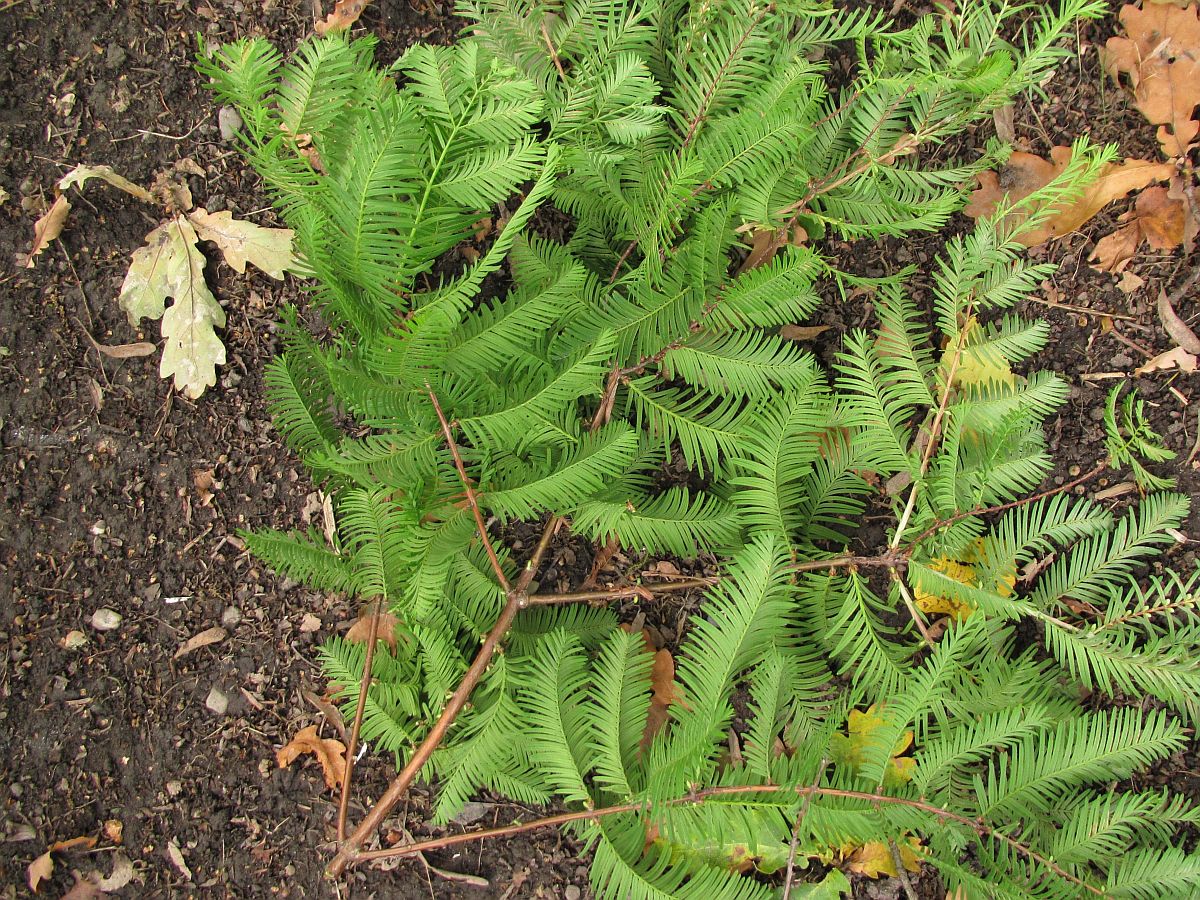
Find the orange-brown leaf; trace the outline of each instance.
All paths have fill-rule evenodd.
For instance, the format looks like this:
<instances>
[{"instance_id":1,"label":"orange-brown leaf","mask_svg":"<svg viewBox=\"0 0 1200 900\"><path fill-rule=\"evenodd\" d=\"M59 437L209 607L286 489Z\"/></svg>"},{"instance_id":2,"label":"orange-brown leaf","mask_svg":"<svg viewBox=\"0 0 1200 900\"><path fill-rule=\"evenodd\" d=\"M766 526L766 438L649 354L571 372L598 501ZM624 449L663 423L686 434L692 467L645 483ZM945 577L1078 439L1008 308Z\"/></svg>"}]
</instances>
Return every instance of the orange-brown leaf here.
<instances>
[{"instance_id":1,"label":"orange-brown leaf","mask_svg":"<svg viewBox=\"0 0 1200 900\"><path fill-rule=\"evenodd\" d=\"M1175 172L1175 167L1167 163L1153 163L1136 159L1126 159L1123 163L1107 165L1097 179L1073 201L1057 206L1043 224L1022 234L1019 239L1025 246L1032 246L1073 233L1110 203L1157 181L1167 181ZM980 186L970 197L964 213L974 218L992 215L1005 197L1012 203L1022 200L1046 185L1065 169L1072 159L1071 147L1060 146L1052 149L1050 161L1027 153L1014 152L1001 173L985 172L977 176ZM1020 222L1011 218L1007 223L1012 227Z\"/></svg>"},{"instance_id":2,"label":"orange-brown leaf","mask_svg":"<svg viewBox=\"0 0 1200 900\"><path fill-rule=\"evenodd\" d=\"M390 650L394 653L397 647L397 640L396 633L401 621L396 616L389 612L380 612L376 633L376 640L385 642ZM352 642L365 644L369 640L374 609L374 604L369 604L360 615L360 616L346 633L345 640Z\"/></svg>"},{"instance_id":3,"label":"orange-brown leaf","mask_svg":"<svg viewBox=\"0 0 1200 900\"><path fill-rule=\"evenodd\" d=\"M301 755L312 753L321 764L326 784L332 790L340 787L345 778L345 746L341 741L334 739L322 739L317 734L316 725L306 727L296 734L288 744L278 750L276 756L278 765L282 768L286 768Z\"/></svg>"},{"instance_id":4,"label":"orange-brown leaf","mask_svg":"<svg viewBox=\"0 0 1200 900\"><path fill-rule=\"evenodd\" d=\"M60 235L66 223L71 206L65 195L59 194L47 212L35 222L33 245L25 264L27 268L32 268L35 264L34 260L48 245Z\"/></svg>"},{"instance_id":5,"label":"orange-brown leaf","mask_svg":"<svg viewBox=\"0 0 1200 900\"><path fill-rule=\"evenodd\" d=\"M1163 152L1169 157L1178 158L1188 154L1200 132L1200 122L1192 117L1195 107L1200 104L1200 15L1194 3L1183 9L1168 5L1124 6L1119 15L1128 36L1109 39L1101 55L1110 76L1119 81L1122 74L1126 75L1133 91L1134 103L1150 123L1160 125L1158 136Z\"/></svg>"},{"instance_id":6,"label":"orange-brown leaf","mask_svg":"<svg viewBox=\"0 0 1200 900\"><path fill-rule=\"evenodd\" d=\"M337 0L333 9L323 21L317 23L315 27L317 34L324 35L331 31L339 31L348 29L357 21L371 0Z\"/></svg>"}]
</instances>

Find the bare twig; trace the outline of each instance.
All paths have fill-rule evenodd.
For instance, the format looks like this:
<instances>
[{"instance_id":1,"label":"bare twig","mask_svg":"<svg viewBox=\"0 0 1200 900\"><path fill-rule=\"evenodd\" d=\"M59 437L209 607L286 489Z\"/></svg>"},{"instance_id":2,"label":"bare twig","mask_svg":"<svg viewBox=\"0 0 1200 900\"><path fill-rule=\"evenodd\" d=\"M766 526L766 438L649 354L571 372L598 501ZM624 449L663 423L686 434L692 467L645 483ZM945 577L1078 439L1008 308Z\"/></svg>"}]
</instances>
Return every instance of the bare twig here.
<instances>
[{"instance_id":1,"label":"bare twig","mask_svg":"<svg viewBox=\"0 0 1200 900\"><path fill-rule=\"evenodd\" d=\"M562 605L577 603L605 603L629 597L638 597L647 598L658 594L680 592L705 587L712 587L720 581L720 577L699 577L664 584L646 585L638 585L615 589L556 594L539 594L528 597L529 606Z\"/></svg>"},{"instance_id":2,"label":"bare twig","mask_svg":"<svg viewBox=\"0 0 1200 900\"><path fill-rule=\"evenodd\" d=\"M543 19L540 28L543 38L550 53L552 60L559 75L562 80L566 81L566 75L560 59L551 39L545 20Z\"/></svg>"},{"instance_id":3,"label":"bare twig","mask_svg":"<svg viewBox=\"0 0 1200 900\"><path fill-rule=\"evenodd\" d=\"M935 533L965 518L992 514L1032 503L1070 490L1088 481L1104 472L1109 467L1109 460L1106 458L1092 469L1071 481L1029 497L989 507L962 512L929 527L912 541L906 555L911 555L912 549Z\"/></svg>"},{"instance_id":4,"label":"bare twig","mask_svg":"<svg viewBox=\"0 0 1200 900\"><path fill-rule=\"evenodd\" d=\"M346 748L344 773L337 817L337 840L344 841L346 834L346 825L357 746L372 674L373 660L381 611L387 598L379 597L374 602L368 632L368 641L364 660L357 706Z\"/></svg>"},{"instance_id":5,"label":"bare twig","mask_svg":"<svg viewBox=\"0 0 1200 900\"><path fill-rule=\"evenodd\" d=\"M410 758L406 766L394 779L351 836L343 843L327 870L329 877L338 877L351 862L365 858L358 848L376 831L391 810L404 795L440 743L448 729L467 702L474 688L486 671L503 636L507 633L520 607L519 594L510 594L507 603L476 655L470 667L444 708L436 723Z\"/></svg>"},{"instance_id":6,"label":"bare twig","mask_svg":"<svg viewBox=\"0 0 1200 900\"><path fill-rule=\"evenodd\" d=\"M1103 896L1104 892L1067 871L1053 861L1013 838L977 819L973 819L924 801L869 792L813 786L790 789L801 795L857 800L886 805L898 805L925 812L941 820L955 823L969 828L979 835L1005 844L1020 855L1045 867L1066 880L1098 896ZM557 815L528 822L463 834L455 834L382 850L363 852L357 857L362 860L401 857L475 841L508 836L579 821L594 821L606 816L650 810L648 801ZM670 806L700 803L712 797L746 794L778 793L786 789L776 785L752 785L748 786L718 786L700 790L661 805Z\"/></svg>"},{"instance_id":7,"label":"bare twig","mask_svg":"<svg viewBox=\"0 0 1200 900\"><path fill-rule=\"evenodd\" d=\"M782 900L790 900L794 878L795 864L798 852L799 842L802 826L810 806L813 794L809 792L804 795L802 803L792 830L784 882ZM817 773L812 784L812 788L818 786L828 765L828 758L822 758Z\"/></svg>"},{"instance_id":8,"label":"bare twig","mask_svg":"<svg viewBox=\"0 0 1200 900\"><path fill-rule=\"evenodd\" d=\"M457 445L454 440L450 424L447 420L436 395L427 381L426 389L439 420L444 437L450 450L464 489L467 500L476 521L478 531L494 571L500 584L507 593L512 594L512 588L508 581L498 557L489 537L475 493L467 473Z\"/></svg>"},{"instance_id":9,"label":"bare twig","mask_svg":"<svg viewBox=\"0 0 1200 900\"><path fill-rule=\"evenodd\" d=\"M888 843L894 866L903 889L907 900L918 900L918 898L910 878L904 864L903 858L897 843L893 840L889 840Z\"/></svg>"}]
</instances>

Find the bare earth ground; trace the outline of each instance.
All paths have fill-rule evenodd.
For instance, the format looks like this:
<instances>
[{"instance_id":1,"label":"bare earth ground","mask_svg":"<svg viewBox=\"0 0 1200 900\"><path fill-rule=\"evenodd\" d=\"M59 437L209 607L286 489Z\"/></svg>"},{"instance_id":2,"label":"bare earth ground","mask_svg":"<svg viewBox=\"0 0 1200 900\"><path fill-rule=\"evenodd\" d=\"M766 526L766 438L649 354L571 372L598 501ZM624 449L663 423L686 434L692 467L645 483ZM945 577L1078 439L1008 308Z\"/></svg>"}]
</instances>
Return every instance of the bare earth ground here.
<instances>
[{"instance_id":1,"label":"bare earth ground","mask_svg":"<svg viewBox=\"0 0 1200 900\"><path fill-rule=\"evenodd\" d=\"M77 163L107 164L139 183L188 156L206 171L188 180L198 204L272 224L259 185L218 133L216 113L191 66L197 32L212 42L261 33L287 49L312 28L310 0L20 0L0 4L0 187L9 194L0 211L0 607L0 889L5 897L26 896L25 867L55 840L100 835L95 851L63 857L42 896L60 897L75 883L69 869L110 871L116 851L103 823L116 819L138 877L121 896L588 897L579 848L554 832L431 859L445 869L484 876L487 888L432 877L416 862L356 873L338 889L322 880L335 808L315 766L278 769L273 752L301 727L322 721L301 692L323 690L311 661L313 646L354 617L345 603L280 581L228 539L247 525L298 526L314 515L312 486L269 424L260 375L276 348L273 327L279 303L300 296L296 283L237 275L211 255L207 276L229 314L222 382L195 403L173 393L157 374L156 357L113 361L91 346L158 339L157 325L135 332L114 303L130 253L157 221L152 210L103 186L90 187L63 236L30 271L16 267L17 255L28 250L32 223L62 172ZM1118 141L1127 154L1153 158L1153 132L1101 78L1095 51L1115 25L1109 22L1080 31L1082 51L1047 87L1049 98L1017 107L1018 138L1040 153L1087 130L1095 141ZM1061 416L1050 424L1064 479L1104 454L1099 412L1110 381L1082 382L1083 373L1133 370L1143 354L1102 328L1099 316L1031 305L1027 313L1048 316L1056 331L1046 364L1066 374L1076 388ZM1134 266L1147 285L1129 298L1085 266L1091 245L1113 215L1046 252L1063 264L1053 286L1066 303L1136 317L1115 330L1151 354L1171 346L1154 316L1153 298L1187 274L1181 255L1143 255ZM1197 412L1166 388L1194 400L1197 378L1160 375L1137 380L1159 429L1182 461L1162 467L1194 495L1199 478L1186 458L1196 440ZM361 25L379 36L388 59L415 40L448 41L458 27L446 7L377 0ZM1153 779L1200 799L1200 766L1190 752L1153 774ZM868 264L881 269L929 259L929 249L880 244ZM175 660L174 653L187 638L224 622L229 638ZM861 321L865 310L826 308L833 339ZM383 760L361 769L364 795L377 797L388 773ZM504 823L535 812L506 805L486 807L480 824ZM121 613L119 628L99 633L89 622L101 606ZM409 831L423 836L425 796L418 791L408 811ZM899 897L898 884L859 884L863 897ZM1169 564L1190 568L1196 556L1189 543L1170 553ZM197 473L210 473L220 487L207 496L195 486ZM85 647L67 650L61 642L72 629L88 636ZM224 715L205 706L214 688L229 699ZM986 140L991 126L963 137L964 152ZM1194 295L1178 305L1185 319L1197 312ZM932 880L922 878L921 895L934 897ZM191 877L171 859L173 845ZM1200 534L1200 511L1187 533Z\"/></svg>"}]
</instances>

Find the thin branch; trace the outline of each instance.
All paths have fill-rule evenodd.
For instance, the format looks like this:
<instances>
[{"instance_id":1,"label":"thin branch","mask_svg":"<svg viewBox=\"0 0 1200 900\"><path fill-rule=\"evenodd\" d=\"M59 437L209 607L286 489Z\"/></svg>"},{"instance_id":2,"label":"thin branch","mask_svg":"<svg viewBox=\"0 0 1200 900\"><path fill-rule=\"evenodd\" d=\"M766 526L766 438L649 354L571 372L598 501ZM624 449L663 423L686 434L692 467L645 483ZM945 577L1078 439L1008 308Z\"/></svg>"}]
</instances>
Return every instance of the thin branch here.
<instances>
[{"instance_id":1,"label":"thin branch","mask_svg":"<svg viewBox=\"0 0 1200 900\"><path fill-rule=\"evenodd\" d=\"M790 900L794 877L795 865L797 856L802 825L810 808L813 795L811 791L805 794L792 831L784 883L782 900ZM822 758L811 787L815 789L821 781L828 766L828 758Z\"/></svg>"},{"instance_id":2,"label":"thin branch","mask_svg":"<svg viewBox=\"0 0 1200 900\"><path fill-rule=\"evenodd\" d=\"M541 21L541 33L549 51L557 72L562 80L566 82L566 75L560 59L551 39L545 20Z\"/></svg>"},{"instance_id":3,"label":"thin branch","mask_svg":"<svg viewBox=\"0 0 1200 900\"><path fill-rule=\"evenodd\" d=\"M714 797L742 794L778 793L789 789L802 796L818 796L865 801L870 803L903 806L927 813L939 819L967 827L981 837L987 837L1005 844L1022 856L1051 870L1056 874L1098 896L1103 896L1104 892L1067 871L1057 864L1016 840L984 823L924 801L869 792L813 786L805 786L788 789L775 785L752 785L748 786L718 786L697 791L687 796L664 802L663 806L697 804ZM362 860L402 857L479 840L508 836L579 821L594 821L603 817L630 812L650 811L649 801L562 814L528 822L470 833L450 835L386 849L361 853L358 858Z\"/></svg>"},{"instance_id":4,"label":"thin branch","mask_svg":"<svg viewBox=\"0 0 1200 900\"><path fill-rule=\"evenodd\" d=\"M477 528L492 566L500 584L507 594L512 594L512 587L508 581L488 534L477 499L452 433L451 427L430 384L426 382L426 389L439 420L444 437L450 450L459 475L464 487L465 494L477 524Z\"/></svg>"},{"instance_id":5,"label":"thin branch","mask_svg":"<svg viewBox=\"0 0 1200 900\"><path fill-rule=\"evenodd\" d=\"M487 670L503 636L507 633L520 607L519 595L513 593L484 641L470 667L444 708L436 723L410 758L406 766L394 779L352 835L341 845L336 856L327 869L328 877L338 877L350 863L364 857L359 849L377 830L391 810L407 791L441 741L458 714L467 703L474 688Z\"/></svg>"},{"instance_id":6,"label":"thin branch","mask_svg":"<svg viewBox=\"0 0 1200 900\"><path fill-rule=\"evenodd\" d=\"M720 581L720 577L699 577L664 584L646 585L639 585L615 589L556 594L539 594L528 597L528 606L563 605L577 603L592 603L599 604L630 597L641 597L647 600L658 594L680 592L703 587L712 587Z\"/></svg>"},{"instance_id":7,"label":"thin branch","mask_svg":"<svg viewBox=\"0 0 1200 900\"><path fill-rule=\"evenodd\" d=\"M962 512L931 526L919 535L911 542L905 555L910 556L915 547L938 531L966 518L987 515L1030 504L1038 501L1071 490L1104 472L1110 466L1107 457L1092 469L1073 480L1062 485L1025 498L989 507Z\"/></svg>"},{"instance_id":8,"label":"thin branch","mask_svg":"<svg viewBox=\"0 0 1200 900\"><path fill-rule=\"evenodd\" d=\"M346 826L355 758L373 666L373 659L382 609L386 601L386 597L379 597L374 601L369 628L368 640L360 683L359 695L351 730L347 743L345 759L345 766L337 818L337 840L344 841L346 834Z\"/></svg>"}]
</instances>

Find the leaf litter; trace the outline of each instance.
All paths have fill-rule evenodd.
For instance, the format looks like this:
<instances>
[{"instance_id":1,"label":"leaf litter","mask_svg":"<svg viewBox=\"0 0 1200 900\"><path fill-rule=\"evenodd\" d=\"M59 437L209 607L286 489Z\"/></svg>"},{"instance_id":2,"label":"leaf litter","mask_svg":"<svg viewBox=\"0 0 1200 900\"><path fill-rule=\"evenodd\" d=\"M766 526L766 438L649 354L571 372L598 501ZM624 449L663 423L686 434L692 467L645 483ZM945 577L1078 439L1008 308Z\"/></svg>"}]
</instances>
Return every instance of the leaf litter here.
<instances>
[{"instance_id":1,"label":"leaf litter","mask_svg":"<svg viewBox=\"0 0 1200 900\"><path fill-rule=\"evenodd\" d=\"M1110 76L1118 82L1125 76L1132 91L1134 104L1151 124L1159 125L1157 136L1164 154L1170 158L1183 158L1195 147L1200 124L1192 115L1200 102L1200 17L1195 3L1182 8L1170 5L1150 4L1143 8L1132 5L1123 6L1118 16L1128 35L1110 38L1102 52L1102 60Z\"/></svg>"},{"instance_id":2,"label":"leaf litter","mask_svg":"<svg viewBox=\"0 0 1200 900\"><path fill-rule=\"evenodd\" d=\"M214 242L232 268L242 274L250 262L274 279L281 279L293 261L292 230L267 228L232 218L230 211L211 213L202 207L188 212L193 203L190 191L177 175L204 173L193 161L187 159L177 162L172 173L159 172L151 192L133 183L106 166L77 166L57 182L54 204L35 223L32 247L24 265L34 267L36 258L63 232L71 207L65 192L72 187L80 189L91 179L99 179L143 201L162 205L172 217L146 235L144 246L134 251L118 300L135 328L143 318L161 319L165 342L160 363L160 376L173 379L176 388L194 400L216 383L216 367L226 362L225 348L216 332L226 324L226 315L204 279L205 258L198 245L201 240ZM108 347L91 340L96 351L119 360L148 355L155 349L148 341Z\"/></svg>"}]
</instances>

